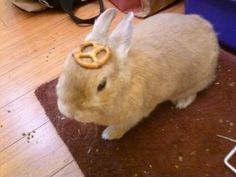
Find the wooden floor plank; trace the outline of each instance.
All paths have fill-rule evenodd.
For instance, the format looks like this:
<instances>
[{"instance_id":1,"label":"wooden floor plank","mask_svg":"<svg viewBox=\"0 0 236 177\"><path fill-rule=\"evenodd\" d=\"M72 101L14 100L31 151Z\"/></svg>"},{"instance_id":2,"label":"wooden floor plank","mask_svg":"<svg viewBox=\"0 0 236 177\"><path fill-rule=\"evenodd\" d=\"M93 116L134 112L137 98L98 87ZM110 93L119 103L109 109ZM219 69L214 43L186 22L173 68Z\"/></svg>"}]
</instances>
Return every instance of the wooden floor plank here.
<instances>
[{"instance_id":1,"label":"wooden floor plank","mask_svg":"<svg viewBox=\"0 0 236 177\"><path fill-rule=\"evenodd\" d=\"M63 14L59 14L57 15L51 11L50 11L46 13L41 15L35 16L18 24L13 27L9 27L4 31L1 32L0 36L3 42L0 47L0 51L5 48L10 47L16 43L23 40L27 40L29 38L34 35L37 35L39 39L43 34L44 36L45 30L49 30L54 31L52 30L53 28L52 27L56 28L53 24L58 24L62 19L66 19L67 18ZM9 37L11 37L11 40L9 40Z\"/></svg>"},{"instance_id":2,"label":"wooden floor plank","mask_svg":"<svg viewBox=\"0 0 236 177\"><path fill-rule=\"evenodd\" d=\"M26 176L35 177L39 177L50 176L54 174L60 169L73 160L71 155L68 150L64 145L62 141L56 133L51 123L47 123L34 133L33 132L34 137L30 140L29 144L26 137L25 137L19 141L13 146L11 146L6 150L0 153L0 177L28 177Z\"/></svg>"},{"instance_id":3,"label":"wooden floor plank","mask_svg":"<svg viewBox=\"0 0 236 177\"><path fill-rule=\"evenodd\" d=\"M51 176L54 177L78 177L82 176L80 177L84 176L80 169L79 168L76 162L74 161L71 162L71 163L67 165L57 173L54 175Z\"/></svg>"},{"instance_id":4,"label":"wooden floor plank","mask_svg":"<svg viewBox=\"0 0 236 177\"><path fill-rule=\"evenodd\" d=\"M50 28L40 28L42 31L38 32L43 34L39 37L37 32L34 34L27 34L27 38L22 39L4 49L0 50L0 56L2 60L0 62L1 63L0 68L0 76L5 74L10 71L28 62L33 62L40 59L46 59L51 52L55 52L60 53L60 51L54 50L59 45L66 45L66 43L70 43L70 38L77 36L79 36L87 30L87 28L80 28L73 26L69 28L67 27L71 22L66 19L61 19L61 21L50 26ZM51 30L51 28L55 28L55 30Z\"/></svg>"},{"instance_id":5,"label":"wooden floor plank","mask_svg":"<svg viewBox=\"0 0 236 177\"><path fill-rule=\"evenodd\" d=\"M22 138L22 133L31 131L37 129L44 124L49 121L44 112L40 104L36 98L33 92L29 93L10 104L1 109L0 110L0 126L1 124L0 132L0 152L2 151L8 147Z\"/></svg>"},{"instance_id":6,"label":"wooden floor plank","mask_svg":"<svg viewBox=\"0 0 236 177\"><path fill-rule=\"evenodd\" d=\"M70 40L70 44L64 46L62 45L58 47L58 50L60 50L60 54L52 52L48 57L46 60L46 56L38 56L34 62L30 62L30 64L27 64L21 67L19 67L9 72L5 75L0 77L1 82L0 87L0 107L1 107L13 101L19 97L20 96L36 88L41 83L43 83L57 77L60 71L66 55L72 48L72 46L76 46L77 42L78 44L78 39ZM45 57L44 61L41 59Z\"/></svg>"},{"instance_id":7,"label":"wooden floor plank","mask_svg":"<svg viewBox=\"0 0 236 177\"><path fill-rule=\"evenodd\" d=\"M57 25L61 24L68 28L68 26L75 29L76 26L77 30L78 30L86 28L85 26L81 27L80 27L74 23L71 19L69 19L68 15L64 13L61 12L63 11L55 10L52 9L39 13L29 13L32 14L28 19L15 24L15 25L9 28L5 31L1 32L0 36L3 42L4 41L5 42L0 45L0 50L4 49L15 44L17 42L24 40L26 40L31 37L36 35L40 37L44 36L48 31L56 33L57 29ZM98 13L97 12L92 10L92 11L89 9L93 9L97 7L97 3L90 3L89 5L85 6L78 10L79 13L78 13L80 17L87 17L94 16ZM8 38L12 36L14 36L15 37L10 40ZM3 18L3 17L0 18L6 23ZM18 19L19 18L15 16L14 18ZM17 11L23 11L18 9L17 9ZM28 14L30 14L26 12L25 12L23 13ZM66 20L66 23L62 20Z\"/></svg>"},{"instance_id":8,"label":"wooden floor plank","mask_svg":"<svg viewBox=\"0 0 236 177\"><path fill-rule=\"evenodd\" d=\"M11 0L1 0L0 3L0 16L2 20L5 24L7 27L11 27L22 22L22 21L26 20L31 17L35 15L36 14L26 13L25 11L21 10L15 6L9 1Z\"/></svg>"}]
</instances>

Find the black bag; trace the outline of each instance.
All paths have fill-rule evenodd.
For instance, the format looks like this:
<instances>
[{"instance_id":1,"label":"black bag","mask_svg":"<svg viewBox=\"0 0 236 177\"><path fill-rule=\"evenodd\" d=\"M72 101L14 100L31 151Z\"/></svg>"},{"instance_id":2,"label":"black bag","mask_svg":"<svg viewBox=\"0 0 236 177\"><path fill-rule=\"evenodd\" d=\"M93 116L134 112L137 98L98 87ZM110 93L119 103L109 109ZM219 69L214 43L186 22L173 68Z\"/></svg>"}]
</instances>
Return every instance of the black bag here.
<instances>
[{"instance_id":1,"label":"black bag","mask_svg":"<svg viewBox=\"0 0 236 177\"><path fill-rule=\"evenodd\" d=\"M88 19L82 19L74 15L74 14L73 10L75 6L81 6L93 1L95 0L43 0L46 1L51 7L56 8L60 8L66 12L71 18L75 23L80 24L94 24L95 19L104 11L104 5L102 0L98 0L99 5L100 9L100 11L99 15L96 16Z\"/></svg>"}]
</instances>

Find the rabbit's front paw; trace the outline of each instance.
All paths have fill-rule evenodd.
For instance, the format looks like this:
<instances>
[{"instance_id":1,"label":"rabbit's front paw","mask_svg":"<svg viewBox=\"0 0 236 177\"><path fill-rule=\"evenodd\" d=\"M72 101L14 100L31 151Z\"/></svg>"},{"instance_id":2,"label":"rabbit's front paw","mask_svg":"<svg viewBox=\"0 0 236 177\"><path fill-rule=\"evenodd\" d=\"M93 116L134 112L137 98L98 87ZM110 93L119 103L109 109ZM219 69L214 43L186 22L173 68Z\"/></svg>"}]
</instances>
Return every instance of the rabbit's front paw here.
<instances>
[{"instance_id":1,"label":"rabbit's front paw","mask_svg":"<svg viewBox=\"0 0 236 177\"><path fill-rule=\"evenodd\" d=\"M187 107L195 100L196 96L196 94L195 94L193 95L192 95L188 97L181 99L177 100L176 104L176 108L181 109L183 109Z\"/></svg>"},{"instance_id":2,"label":"rabbit's front paw","mask_svg":"<svg viewBox=\"0 0 236 177\"><path fill-rule=\"evenodd\" d=\"M119 126L119 128L115 126L109 126L103 131L102 136L102 138L105 140L109 140L118 139L122 137L124 135L126 131L122 130Z\"/></svg>"}]
</instances>

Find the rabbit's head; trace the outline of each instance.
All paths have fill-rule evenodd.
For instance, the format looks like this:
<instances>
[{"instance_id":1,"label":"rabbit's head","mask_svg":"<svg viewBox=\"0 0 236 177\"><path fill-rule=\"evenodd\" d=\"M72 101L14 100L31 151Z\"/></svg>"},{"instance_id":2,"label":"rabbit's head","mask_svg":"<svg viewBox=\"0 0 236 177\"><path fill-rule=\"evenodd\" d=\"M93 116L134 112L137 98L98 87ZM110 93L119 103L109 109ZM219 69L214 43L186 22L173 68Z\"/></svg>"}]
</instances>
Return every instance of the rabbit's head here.
<instances>
[{"instance_id":1,"label":"rabbit's head","mask_svg":"<svg viewBox=\"0 0 236 177\"><path fill-rule=\"evenodd\" d=\"M109 47L112 53L111 59L104 65L96 69L89 69L81 66L74 60L73 53L69 54L65 62L63 70L59 78L56 90L58 98L58 107L61 113L68 117L75 119L82 122L91 122L106 125L116 122L115 117L112 121L110 117L116 116L112 114L117 110L122 102L123 97L126 95L126 91L129 86L130 78L130 71L127 64L128 53L131 45L131 39L133 26L132 25L133 13L130 13L125 16L113 31L109 37L108 34L108 30L111 23L116 14L116 9L107 9L96 21L94 27L91 33L86 37L85 41L93 41Z\"/></svg>"}]
</instances>

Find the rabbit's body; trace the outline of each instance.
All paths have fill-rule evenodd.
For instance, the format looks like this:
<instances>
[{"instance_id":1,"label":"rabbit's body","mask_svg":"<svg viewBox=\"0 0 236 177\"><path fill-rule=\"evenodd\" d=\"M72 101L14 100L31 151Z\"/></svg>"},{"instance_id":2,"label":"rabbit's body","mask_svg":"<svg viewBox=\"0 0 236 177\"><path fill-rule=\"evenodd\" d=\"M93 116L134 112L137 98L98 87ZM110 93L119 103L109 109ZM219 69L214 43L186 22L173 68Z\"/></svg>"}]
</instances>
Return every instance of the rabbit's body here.
<instances>
[{"instance_id":1,"label":"rabbit's body","mask_svg":"<svg viewBox=\"0 0 236 177\"><path fill-rule=\"evenodd\" d=\"M157 104L168 100L179 103L180 108L182 100L195 95L198 92L205 88L214 80L219 52L219 48L215 34L210 24L198 16L194 15L189 16L178 14L161 14L149 18L136 25L134 29L133 38L128 61L131 66L133 82L133 87L141 87L141 93L144 93L143 99L141 104L147 111L146 115L148 115L151 107L151 111Z\"/></svg>"},{"instance_id":2,"label":"rabbit's body","mask_svg":"<svg viewBox=\"0 0 236 177\"><path fill-rule=\"evenodd\" d=\"M134 28L132 40L130 35L126 40L125 36L132 32L131 23L132 15L129 14L118 26L116 31L111 35L111 39L101 35L102 31L96 32L96 28L102 20L102 18L107 19L108 23L114 18L114 12L108 10L107 14L100 17L95 25L95 29L87 38L87 40L95 40L110 46L113 53L112 61L102 67L103 68L93 70L85 69L78 66L70 54L65 65L64 71L60 77L57 89L58 97L58 105L61 112L78 120L84 122L92 122L108 126L104 131L102 135L104 139L112 139L119 138L131 128L144 118L149 115L158 104L169 100L176 104L177 108L186 108L195 98L197 93L205 88L214 80L219 52L219 48L216 36L210 24L198 16L194 15L164 14L154 16L142 21ZM104 77L107 83L104 91L100 92L93 91Z\"/></svg>"}]
</instances>

